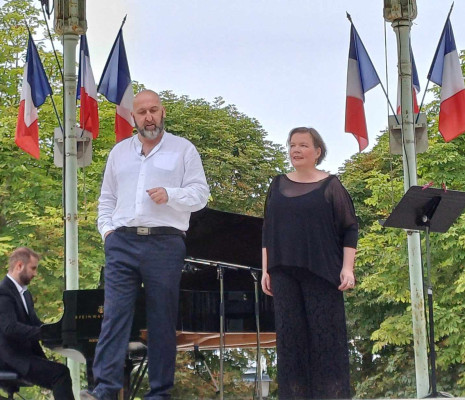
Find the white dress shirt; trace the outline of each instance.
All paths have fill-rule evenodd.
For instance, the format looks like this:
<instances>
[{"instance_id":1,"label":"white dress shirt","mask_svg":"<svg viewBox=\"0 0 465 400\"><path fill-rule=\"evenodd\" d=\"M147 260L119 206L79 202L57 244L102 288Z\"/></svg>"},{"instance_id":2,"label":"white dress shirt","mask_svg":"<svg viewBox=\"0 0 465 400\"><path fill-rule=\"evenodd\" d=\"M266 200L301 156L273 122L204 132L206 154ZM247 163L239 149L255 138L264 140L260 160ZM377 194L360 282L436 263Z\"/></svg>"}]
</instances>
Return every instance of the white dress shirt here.
<instances>
[{"instance_id":1,"label":"white dress shirt","mask_svg":"<svg viewBox=\"0 0 465 400\"><path fill-rule=\"evenodd\" d=\"M26 311L29 315L29 312L24 295L24 293L27 289L27 286L23 286L18 283L13 277L8 274L7 275L7 276L15 285L19 293Z\"/></svg>"},{"instance_id":2,"label":"white dress shirt","mask_svg":"<svg viewBox=\"0 0 465 400\"><path fill-rule=\"evenodd\" d=\"M199 154L194 145L185 138L179 137L165 131L159 144L146 156L142 155L142 144L137 135L116 144L109 155L104 175L98 207L98 228L103 239L106 232L123 226L132 227L149 227L170 226L184 231L188 230L190 213L202 209L207 203L209 195L209 189ZM168 195L168 202L164 204L156 204L145 191L156 187L164 187Z\"/></svg>"}]
</instances>

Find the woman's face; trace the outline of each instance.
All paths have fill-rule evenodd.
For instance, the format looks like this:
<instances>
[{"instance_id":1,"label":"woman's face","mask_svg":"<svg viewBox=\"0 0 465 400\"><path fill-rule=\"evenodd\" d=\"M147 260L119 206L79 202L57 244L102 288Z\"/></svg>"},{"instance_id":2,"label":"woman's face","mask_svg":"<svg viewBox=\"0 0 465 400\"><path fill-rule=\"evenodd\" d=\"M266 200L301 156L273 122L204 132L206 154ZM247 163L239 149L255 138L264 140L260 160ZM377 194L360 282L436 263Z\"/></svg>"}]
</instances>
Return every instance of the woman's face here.
<instances>
[{"instance_id":1,"label":"woman's face","mask_svg":"<svg viewBox=\"0 0 465 400\"><path fill-rule=\"evenodd\" d=\"M321 149L314 146L313 138L310 133L302 132L293 134L290 140L289 147L289 152L292 165L296 168L314 168L318 159L321 154Z\"/></svg>"}]
</instances>

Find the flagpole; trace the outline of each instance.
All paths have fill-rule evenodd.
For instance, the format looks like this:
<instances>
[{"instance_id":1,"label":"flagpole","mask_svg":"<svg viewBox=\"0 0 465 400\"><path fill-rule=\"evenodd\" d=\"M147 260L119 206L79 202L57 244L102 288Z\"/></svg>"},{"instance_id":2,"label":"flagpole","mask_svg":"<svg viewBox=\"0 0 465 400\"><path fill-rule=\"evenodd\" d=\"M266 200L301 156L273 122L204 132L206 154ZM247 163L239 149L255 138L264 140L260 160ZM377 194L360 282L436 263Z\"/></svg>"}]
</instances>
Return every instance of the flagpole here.
<instances>
[{"instance_id":1,"label":"flagpole","mask_svg":"<svg viewBox=\"0 0 465 400\"><path fill-rule=\"evenodd\" d=\"M63 186L64 193L65 223L65 290L79 290L78 241L77 179L77 146L76 113L76 49L80 34L85 34L86 29L85 12L85 0L80 0L73 2L66 0L60 4L55 0L55 32L61 36L63 45L63 66L64 86L63 95L64 123L63 148L64 162L63 166L64 182ZM67 364L70 370L72 379L74 396L79 399L80 385L80 366L78 362L68 358Z\"/></svg>"},{"instance_id":2,"label":"flagpole","mask_svg":"<svg viewBox=\"0 0 465 400\"><path fill-rule=\"evenodd\" d=\"M76 86L76 57L75 53L79 36L74 34L64 33L63 38L64 64L64 117L65 125L63 142L64 146L63 150L65 159L64 169L65 213L65 248L66 290L79 290L78 242L78 222L77 199L77 144L76 121L76 104L75 100ZM79 373L79 364L69 359L68 364L73 376L73 391L76 395L76 381L77 377L75 373Z\"/></svg>"},{"instance_id":3,"label":"flagpole","mask_svg":"<svg viewBox=\"0 0 465 400\"><path fill-rule=\"evenodd\" d=\"M414 119L412 95L412 66L410 50L410 30L413 20L416 16L416 3L406 9L402 9L399 16L399 9L390 8L385 1L384 15L385 19L391 22L397 38L398 56L398 72L401 84L402 137L404 183L405 193L413 185L417 185L417 174ZM417 398L427 397L429 390L429 382L426 325L424 301L420 235L419 231L408 231L407 236L412 314L413 336L415 363Z\"/></svg>"}]
</instances>

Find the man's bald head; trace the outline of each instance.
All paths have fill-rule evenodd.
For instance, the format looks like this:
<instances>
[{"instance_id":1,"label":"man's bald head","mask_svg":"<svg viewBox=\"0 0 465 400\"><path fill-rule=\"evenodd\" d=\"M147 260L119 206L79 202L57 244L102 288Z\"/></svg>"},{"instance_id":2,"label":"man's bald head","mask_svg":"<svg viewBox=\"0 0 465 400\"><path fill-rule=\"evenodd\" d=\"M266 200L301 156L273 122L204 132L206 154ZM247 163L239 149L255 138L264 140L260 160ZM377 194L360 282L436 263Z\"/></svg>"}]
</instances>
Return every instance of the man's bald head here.
<instances>
[{"instance_id":1,"label":"man's bald head","mask_svg":"<svg viewBox=\"0 0 465 400\"><path fill-rule=\"evenodd\" d=\"M161 104L161 100L159 96L155 91L148 89L144 89L135 95L134 100L134 109L136 108L135 103L138 102L143 101L141 100L146 99L150 98L157 102Z\"/></svg>"},{"instance_id":2,"label":"man's bald head","mask_svg":"<svg viewBox=\"0 0 465 400\"><path fill-rule=\"evenodd\" d=\"M134 97L133 108L133 113L132 113L139 136L150 141L160 140L164 130L164 124L165 110L161 103L161 100L158 94L152 90L147 89L140 92Z\"/></svg>"}]
</instances>

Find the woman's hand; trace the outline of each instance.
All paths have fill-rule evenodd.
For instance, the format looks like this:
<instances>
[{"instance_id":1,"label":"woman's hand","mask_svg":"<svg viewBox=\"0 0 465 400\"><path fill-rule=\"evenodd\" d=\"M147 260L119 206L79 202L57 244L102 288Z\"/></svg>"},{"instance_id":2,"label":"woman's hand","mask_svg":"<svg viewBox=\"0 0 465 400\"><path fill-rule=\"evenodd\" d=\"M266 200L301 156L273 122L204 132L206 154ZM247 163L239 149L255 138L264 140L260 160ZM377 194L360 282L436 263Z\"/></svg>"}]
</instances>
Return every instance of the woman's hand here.
<instances>
[{"instance_id":1,"label":"woman's hand","mask_svg":"<svg viewBox=\"0 0 465 400\"><path fill-rule=\"evenodd\" d=\"M273 296L271 288L271 280L269 275L267 272L263 272L262 275L261 283L263 292L268 295L271 296Z\"/></svg>"},{"instance_id":2,"label":"woman's hand","mask_svg":"<svg viewBox=\"0 0 465 400\"><path fill-rule=\"evenodd\" d=\"M340 278L341 284L338 288L339 290L344 291L348 290L349 289L353 289L355 286L356 281L355 280L354 272L352 267L343 267L340 274Z\"/></svg>"},{"instance_id":3,"label":"woman's hand","mask_svg":"<svg viewBox=\"0 0 465 400\"><path fill-rule=\"evenodd\" d=\"M354 273L354 266L356 250L355 248L345 247L343 249L343 264L340 276L341 285L338 288L339 290L344 291L354 288L356 283Z\"/></svg>"},{"instance_id":4,"label":"woman's hand","mask_svg":"<svg viewBox=\"0 0 465 400\"><path fill-rule=\"evenodd\" d=\"M273 296L271 288L271 280L269 275L267 271L267 258L268 260L267 254L267 250L266 248L262 248L262 276L261 281L262 289L264 293L270 296Z\"/></svg>"}]
</instances>

